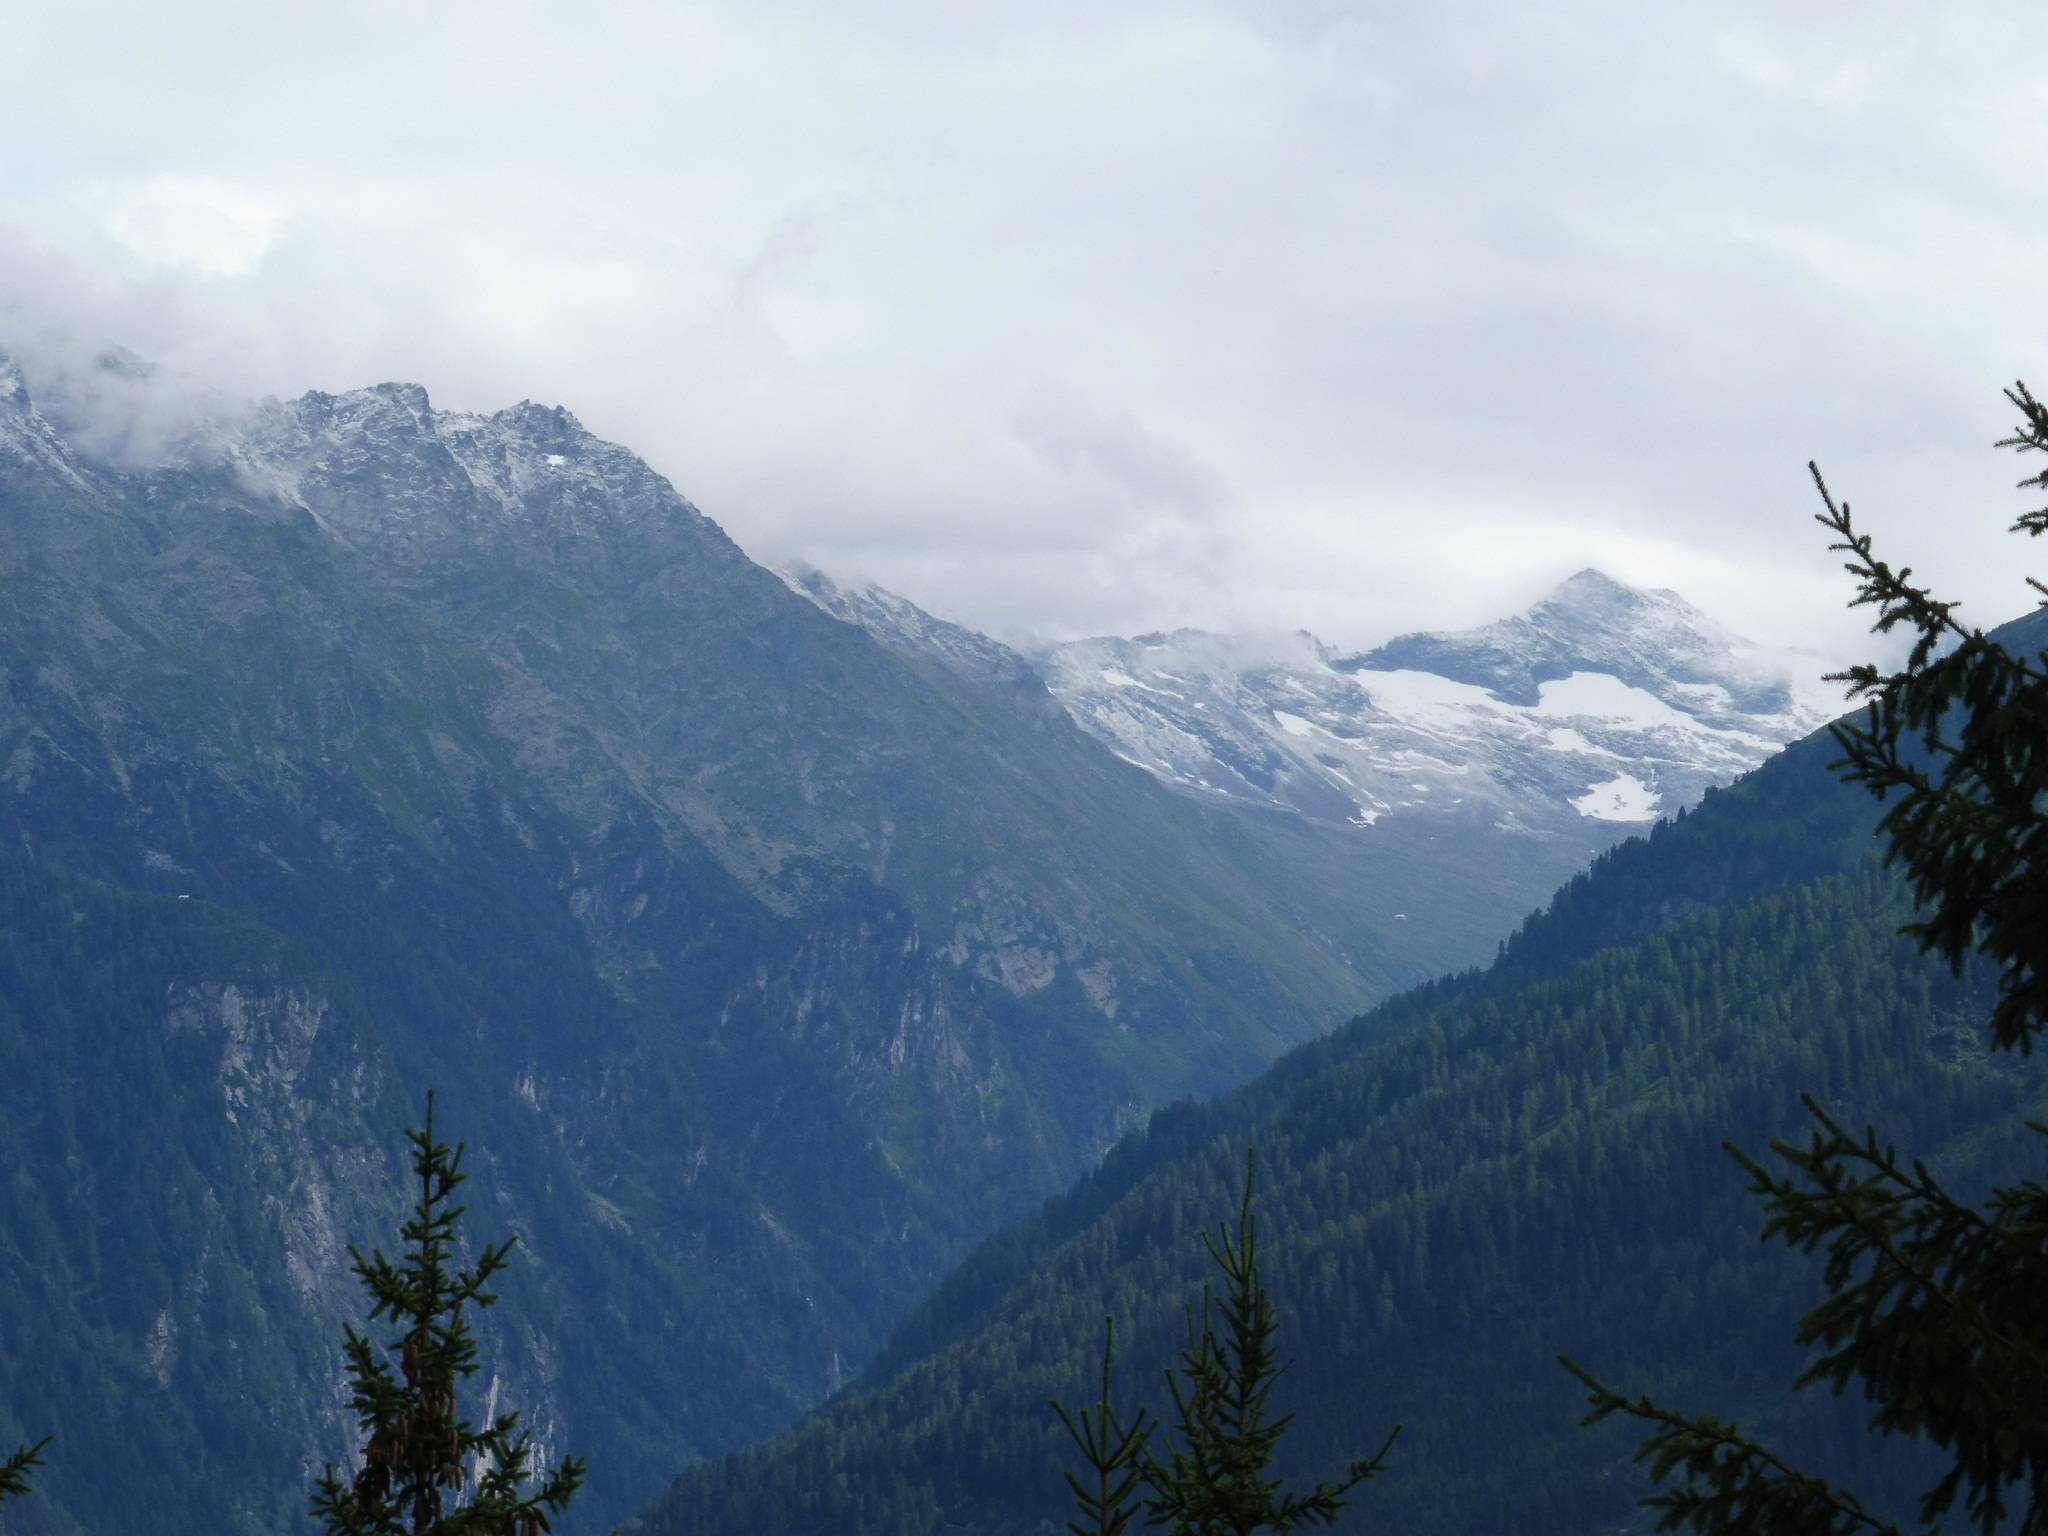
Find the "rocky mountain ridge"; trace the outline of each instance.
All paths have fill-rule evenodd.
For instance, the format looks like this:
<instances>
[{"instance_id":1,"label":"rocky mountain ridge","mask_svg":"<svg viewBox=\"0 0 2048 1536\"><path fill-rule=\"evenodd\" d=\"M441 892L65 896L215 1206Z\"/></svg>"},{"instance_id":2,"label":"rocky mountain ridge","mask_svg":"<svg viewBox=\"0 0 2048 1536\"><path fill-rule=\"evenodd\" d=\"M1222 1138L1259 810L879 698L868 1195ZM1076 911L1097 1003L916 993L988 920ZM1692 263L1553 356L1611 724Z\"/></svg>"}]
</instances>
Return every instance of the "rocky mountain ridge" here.
<instances>
[{"instance_id":1,"label":"rocky mountain ridge","mask_svg":"<svg viewBox=\"0 0 2048 1536\"><path fill-rule=\"evenodd\" d=\"M232 1151L246 1117L207 1070L141 1072L86 1048L68 1020L97 1006L93 952L67 943L65 881L129 902L251 926L269 969L259 990L231 964L194 966L172 944L120 957L143 985L124 1014L134 1039L225 1038L233 1094L289 1108L313 1090L291 1051L258 1044L248 998L288 1037L341 994L364 1034L361 1147L393 1148L419 1089L437 1086L453 1133L480 1147L479 1219L522 1235L518 1323L489 1367L555 1445L603 1451L573 1529L603 1529L683 1461L769 1432L837 1387L969 1241L1057 1188L1154 1103L1223 1086L1415 974L1358 914L1330 916L1287 882L1278 851L1115 761L1031 679L985 679L904 658L793 594L643 463L551 407L448 414L407 384L306 397L152 429L82 418L83 386L53 422L11 364L0 401L0 845L50 897L0 989L0 1048L27 1099L90 1105L92 1134L23 1140L10 1173L72 1202L152 1167L152 1138L204 1144L209 1199L247 1214L207 1262L244 1266L245 1282L200 1284L192 1212L180 1202L110 1236L0 1205L0 1248L17 1277L45 1265L81 1294L150 1292L102 1316L59 1316L37 1335L37 1374L0 1382L0 1427L28 1423L47 1382L79 1380L113 1409L56 1426L84 1467L116 1445L187 1440L117 1485L50 1483L20 1518L29 1536L91 1528L266 1531L348 1433L332 1370L340 1317L318 1317L262 1252L301 1252L323 1300L351 1292L325 1237L292 1249L291 1208L267 1193L352 1179L333 1139L277 1140L246 1173ZM232 1474L210 1434L250 1441L245 1408L291 1401L326 1406L285 1420L257 1471ZM39 1288L0 1282L0 1335L30 1328ZM224 1355L262 1336L260 1385Z\"/></svg>"}]
</instances>

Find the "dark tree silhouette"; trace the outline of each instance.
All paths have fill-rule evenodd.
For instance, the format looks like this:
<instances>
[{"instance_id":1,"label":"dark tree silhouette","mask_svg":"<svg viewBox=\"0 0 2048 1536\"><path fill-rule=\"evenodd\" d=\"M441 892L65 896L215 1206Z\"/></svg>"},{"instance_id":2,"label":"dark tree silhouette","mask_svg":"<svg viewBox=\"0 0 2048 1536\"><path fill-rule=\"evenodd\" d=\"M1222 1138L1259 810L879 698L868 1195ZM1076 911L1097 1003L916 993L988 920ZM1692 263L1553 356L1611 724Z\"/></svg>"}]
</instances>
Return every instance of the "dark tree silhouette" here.
<instances>
[{"instance_id":1,"label":"dark tree silhouette","mask_svg":"<svg viewBox=\"0 0 2048 1536\"><path fill-rule=\"evenodd\" d=\"M1904 1160L1873 1131L1854 1136L1809 1099L1815 1127L1805 1142L1772 1144L1785 1169L1777 1172L1731 1147L1766 1207L1766 1235L1826 1256L1824 1299L1801 1320L1797 1338L1816 1352L1795 1385L1861 1386L1874 1405L1872 1428L1932 1442L1949 1460L1948 1472L1921 1498L1919 1522L1931 1528L1962 1499L1969 1521L1987 1535L2013 1521L2024 1536L2048 1533L2048 1187L2034 1177L1998 1187L1982 1209L1954 1200L1922 1163ZM1975 955L1998 967L1999 991L1989 1030L1997 1048L2028 1052L2048 1016L2048 655L2023 657L1954 618L1956 609L1874 555L1871 542L1809 464L1825 510L1818 515L1859 584L1852 606L1875 607L1877 633L1905 627L1915 639L1902 670L1861 665L1837 677L1868 703L1861 720L1837 724L1838 773L1890 802L1880 824L1888 860L1904 869L1920 910L1904 930L1959 971ZM1637 1454L1664 1488L1644 1501L1661 1512L1660 1527L1739 1536L1842 1536L1853 1531L1898 1532L1851 1494L1792 1465L1730 1423L1622 1395L1566 1360L1590 1391L1589 1423L1620 1412L1654 1426ZM2022 424L1997 446L2048 453L2048 411L2021 383L2006 392ZM2012 532L2048 533L2047 507L2023 514ZM2048 489L2047 470L2019 483Z\"/></svg>"},{"instance_id":2,"label":"dark tree silhouette","mask_svg":"<svg viewBox=\"0 0 2048 1536\"><path fill-rule=\"evenodd\" d=\"M1206 1287L1200 1307L1187 1308L1187 1342L1165 1380L1176 1412L1163 1460L1149 1448L1154 1426L1143 1409L1125 1426L1109 1403L1114 1320L1106 1326L1102 1391L1093 1421L1084 1411L1078 1428L1060 1403L1052 1405L1080 1449L1094 1482L1067 1474L1084 1522L1067 1522L1075 1536L1118 1536L1134 1516L1137 1483L1144 1482L1146 1523L1169 1528L1171 1536L1244 1536L1333 1524L1354 1487L1384 1469L1398 1426L1374 1456L1352 1462L1343 1478L1294 1494L1268 1472L1293 1415L1273 1415L1270 1394L1285 1370L1276 1355L1277 1312L1259 1272L1257 1223L1253 1208L1257 1157L1248 1150L1243 1197L1236 1226L1222 1222L1202 1240L1224 1283L1220 1301Z\"/></svg>"},{"instance_id":3,"label":"dark tree silhouette","mask_svg":"<svg viewBox=\"0 0 2048 1536\"><path fill-rule=\"evenodd\" d=\"M532 1484L534 1448L516 1413L505 1413L480 1427L461 1415L457 1400L458 1383L478 1369L477 1344L467 1309L490 1307L499 1298L486 1287L506 1265L517 1238L483 1247L473 1267L461 1267L456 1257L458 1223L465 1210L451 1200L467 1177L461 1170L463 1150L434 1139L434 1095L429 1091L425 1126L408 1130L418 1191L399 1263L351 1247L353 1266L371 1300L370 1323L388 1319L396 1332L382 1345L345 1324L354 1407L364 1438L361 1469L345 1482L330 1465L316 1484L311 1507L328 1536L537 1536L551 1529L550 1517L565 1508L585 1478L584 1462L570 1455Z\"/></svg>"},{"instance_id":4,"label":"dark tree silhouette","mask_svg":"<svg viewBox=\"0 0 2048 1536\"><path fill-rule=\"evenodd\" d=\"M44 1464L41 1452L51 1441L48 1436L34 1444L23 1446L4 1462L0 1462L0 1504L12 1497L19 1497L31 1492L32 1486L28 1473L31 1469Z\"/></svg>"}]
</instances>

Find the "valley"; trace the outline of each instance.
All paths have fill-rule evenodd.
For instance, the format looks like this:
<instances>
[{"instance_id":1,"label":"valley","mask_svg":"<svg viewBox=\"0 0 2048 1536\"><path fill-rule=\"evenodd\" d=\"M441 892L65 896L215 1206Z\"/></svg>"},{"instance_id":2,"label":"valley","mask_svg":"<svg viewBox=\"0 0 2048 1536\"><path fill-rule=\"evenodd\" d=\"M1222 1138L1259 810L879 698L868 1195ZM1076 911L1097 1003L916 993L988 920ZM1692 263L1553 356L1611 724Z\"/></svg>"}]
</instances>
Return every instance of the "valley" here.
<instances>
[{"instance_id":1,"label":"valley","mask_svg":"<svg viewBox=\"0 0 2048 1536\"><path fill-rule=\"evenodd\" d=\"M73 446L93 435L9 365L0 386L0 648L11 680L0 720L0 824L20 888L6 1022L23 1103L76 1106L23 1119L11 1166L40 1196L1 1235L18 1273L66 1273L68 1297L25 1358L123 1404L97 1420L59 1414L66 1443L135 1455L175 1430L202 1447L289 1426L268 1463L155 1455L176 1529L267 1530L347 1438L336 1395L346 1248L395 1218L397 1134L427 1084L481 1154L479 1207L522 1236L519 1323L489 1337L494 1376L549 1449L601 1447L571 1531L628 1516L681 1465L769 1436L891 1355L956 1260L1080 1176L1163 1105L1225 1092L1354 1015L1347 1041L1401 1033L1373 1005L1493 956L1519 919L1616 841L1758 763L1819 720L1793 680L1678 599L1582 572L1522 617L1471 635L1413 635L1349 656L1311 639L1182 634L1012 649L879 591L759 567L639 459L551 407L448 414L409 384L260 404L200 421L159 463L137 467ZM51 1221L163 1145L190 1146L189 1202L94 1242ZM220 941L148 940L115 1004L60 917L102 909ZM135 1477L87 1486L53 1471L24 1531L118 1524ZM119 1071L67 1020L98 1008L127 1033ZM219 1367L224 1355L262 1359L252 1381Z\"/></svg>"}]
</instances>

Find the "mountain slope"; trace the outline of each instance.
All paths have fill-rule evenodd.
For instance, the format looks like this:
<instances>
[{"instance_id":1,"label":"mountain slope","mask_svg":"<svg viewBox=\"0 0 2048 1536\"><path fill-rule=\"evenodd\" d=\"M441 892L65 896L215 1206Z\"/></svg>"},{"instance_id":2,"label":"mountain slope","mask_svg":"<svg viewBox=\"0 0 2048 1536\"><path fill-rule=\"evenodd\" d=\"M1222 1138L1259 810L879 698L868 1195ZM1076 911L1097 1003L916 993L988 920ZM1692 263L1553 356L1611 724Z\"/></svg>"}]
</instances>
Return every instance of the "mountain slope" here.
<instances>
[{"instance_id":1,"label":"mountain slope","mask_svg":"<svg viewBox=\"0 0 2048 1536\"><path fill-rule=\"evenodd\" d=\"M280 1449L324 1438L342 1365L337 1318L354 1313L343 1244L397 1218L398 1166L376 1128L394 1116L390 1070L346 986L271 933L201 902L118 894L6 852L0 859L0 1165L6 1176L6 1219L0 1225L0 1349L9 1393L0 1402L0 1439L57 1438L35 1500L8 1509L9 1529L73 1532L139 1528L132 1487L172 1493L161 1514L202 1516L220 1531L274 1530L297 1521L304 1504L273 1475ZM176 1485L178 1464L202 1459L217 1479L197 1500Z\"/></svg>"},{"instance_id":2,"label":"mountain slope","mask_svg":"<svg viewBox=\"0 0 2048 1536\"><path fill-rule=\"evenodd\" d=\"M792 594L642 463L552 408L445 414L404 384L269 404L195 429L171 463L136 469L94 455L40 414L18 368L5 367L0 398L0 846L124 901L154 899L257 923L293 960L281 985L346 996L376 1071L362 1145L394 1151L419 1089L439 1085L450 1129L492 1160L478 1208L523 1235L519 1346L491 1366L555 1444L591 1451L595 1479L571 1529L600 1529L682 1460L759 1437L833 1390L968 1243L1073 1175L1152 1103L1224 1085L1411 976L1360 931L1332 933L1264 847L1233 823L1170 796L1083 735L1042 691L915 665ZM23 1531L125 1523L173 1531L257 1528L348 1438L339 1397L313 1418L285 1416L246 1509L219 1502L227 1465L210 1429L135 1483L24 1505ZM323 1248L316 1306L294 1304L254 1253L245 1287L200 1289L192 1229L171 1220L110 1232L74 1257L82 1287L156 1271L179 1336L228 1340L262 1313L303 1386L319 1377L338 1260ZM18 1144L8 1177L74 1193L148 1162L144 1140L163 1095L207 1117L213 1089L111 1073L92 1079L104 1138ZM109 1333L59 1326L36 1374L0 1385L0 1417L24 1420L60 1385L108 1403L151 1353L155 1314L124 1313ZM93 1011L104 955L36 942L46 1001L11 1015L0 1048L37 1064L36 1093L78 1069L65 1022ZM234 1424L235 1373L193 1355L169 1388L197 1425ZM116 1412L66 1429L66 1453L88 1464L128 1431ZM220 980L168 967L133 1027L170 1030L175 988ZM30 1262L51 1236L9 1205L0 1232ZM225 1156L210 1164L230 1205L268 1198ZM33 1326L27 1288L0 1292L0 1336ZM281 1188L316 1174L309 1152L282 1152ZM265 1056L254 1070L288 1100L297 1083ZM223 1245L268 1241L246 1225Z\"/></svg>"},{"instance_id":3,"label":"mountain slope","mask_svg":"<svg viewBox=\"0 0 2048 1536\"><path fill-rule=\"evenodd\" d=\"M790 568L784 580L834 616L864 628L901 656L973 677L1017 679L1035 671L1085 732L1183 798L1235 817L1341 931L1383 936L1391 954L1425 976L1484 962L1513 925L1602 849L1751 768L1823 721L1817 679L1796 686L1790 666L1724 631L1673 593L1636 591L1593 571L1579 572L1526 614L1465 634L1403 636L1366 655L1340 655L1307 633L1263 636L1196 632L1083 640L1022 655L876 587L838 584L811 568Z\"/></svg>"},{"instance_id":4,"label":"mountain slope","mask_svg":"<svg viewBox=\"0 0 2048 1536\"><path fill-rule=\"evenodd\" d=\"M1262 1245L1296 1362L1280 1407L1300 1411L1292 1471L1327 1468L1407 1420L1393 1471L1362 1492L1346 1529L1552 1533L1627 1527L1636 1490L1624 1431L1578 1432L1578 1392L1551 1360L1562 1349L1662 1398L1730 1412L1902 1507L1923 1464L1870 1446L1855 1406L1784 1399L1798 1364L1791 1323L1816 1292L1812 1263L1753 1242L1760 1216L1718 1145L1725 1135L1752 1147L1799 1127L1798 1091L1812 1090L1851 1123L1872 1119L1971 1187L2021 1154L2020 1111L2041 1112L2042 1069L1993 1058L1982 1045L1988 978L1954 979L1895 935L1908 907L1896 881L1872 860L1875 807L1828 775L1829 744L1815 739L1706 800L1696 813L1606 855L1511 943L1495 969L1400 998L1215 1104L1167 1111L1043 1214L985 1244L908 1323L867 1382L779 1441L687 1474L644 1519L643 1531L1026 1532L1063 1509L1065 1446L1044 1402L1088 1393L1105 1311L1116 1315L1126 1401L1145 1396L1176 1341L1180 1305L1205 1279L1196 1230L1228 1211L1246 1143L1260 1147ZM2007 642L2038 649L2048 636L2034 620L2008 630Z\"/></svg>"}]
</instances>

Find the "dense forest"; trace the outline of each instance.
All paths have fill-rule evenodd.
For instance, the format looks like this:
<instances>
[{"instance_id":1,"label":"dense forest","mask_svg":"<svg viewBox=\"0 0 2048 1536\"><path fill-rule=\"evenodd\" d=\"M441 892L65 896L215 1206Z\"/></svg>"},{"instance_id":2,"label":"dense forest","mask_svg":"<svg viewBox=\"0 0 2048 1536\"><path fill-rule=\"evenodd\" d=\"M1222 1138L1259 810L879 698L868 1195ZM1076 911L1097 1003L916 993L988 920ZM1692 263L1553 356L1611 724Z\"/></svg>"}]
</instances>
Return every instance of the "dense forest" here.
<instances>
[{"instance_id":1,"label":"dense forest","mask_svg":"<svg viewBox=\"0 0 2048 1536\"><path fill-rule=\"evenodd\" d=\"M579 1328L614 1340L621 1358L644 1331L675 1339L707 1419L767 1432L790 1412L772 1396L740 1391L748 1359L787 1358L808 1342L801 1326L740 1336L729 1298L781 1282L799 1316L809 1264L828 1261L846 1286L901 1286L903 1255L797 1253L759 1221L757 1200L713 1170L694 1179L698 1224L664 1248L633 1240L641 1208L690 1180L689 1155L713 1117L686 1082L663 1082L662 1115L608 1122L586 1101L587 1140L510 1134L539 1107L490 1083L507 1065L460 1049L480 1005L509 1030L564 1012L619 1028L593 995L563 1004L574 974L537 934L455 936L475 910L452 903L429 922L391 917L363 933L338 909L329 947L357 963L345 966L204 899L134 892L0 850L0 1159L9 1189L0 1234L0 1350L9 1382L37 1388L0 1401L0 1440L57 1436L34 1496L7 1511L7 1529L39 1536L122 1528L144 1489L169 1528L257 1532L292 1527L304 1513L307 1466L344 1453L339 1327L360 1314L344 1244L391 1240L404 1196L401 1135L431 1083L474 1145L479 1201L494 1223L530 1236L507 1286L517 1308L485 1338L493 1371L533 1409L548 1441L607 1410L639 1421L605 1445L615 1500L630 1499L629 1467L651 1480L674 1468L678 1378L640 1352L641 1370L564 1369L549 1340ZM706 1078L778 1071L791 1113L790 1170L826 1143L830 1121L811 1081L764 1043L749 1054L708 1053ZM581 1189L576 1170L599 1136L645 1149L599 1203ZM377 1026L405 996L443 1016L456 1039L425 1043ZM806 1186L799 1175L782 1195L800 1208Z\"/></svg>"},{"instance_id":2,"label":"dense forest","mask_svg":"<svg viewBox=\"0 0 2048 1536\"><path fill-rule=\"evenodd\" d=\"M1913 912L1901 882L1878 862L1872 803L1828 774L1832 743L1816 738L1643 840L1613 851L1506 945L1496 967L1409 993L1216 1104L1169 1109L1040 1217L985 1244L900 1332L874 1372L833 1406L773 1443L693 1470L643 1518L645 1532L1025 1532L1065 1505L1066 1440L1046 1404L1089 1391L1106 1313L1117 1316L1122 1396L1161 1406L1161 1372L1207 1275L1196 1232L1230 1212L1246 1144L1260 1151L1263 1248L1294 1363L1278 1405L1301 1413L1285 1459L1294 1472L1342 1461L1394 1420L1406 1423L1391 1470L1362 1490L1343 1528L1546 1533L1626 1526L1643 1485L1624 1428L1578 1429L1583 1394L1555 1362L1560 1351L1610 1363L1624 1386L1717 1406L1900 1509L1929 1479L1915 1454L1867 1440L1860 1403L1784 1391L1799 1364L1791 1327L1817 1292L1818 1263L1756 1241L1761 1218L1723 1139L1756 1148L1801 1126L1803 1090L1855 1127L1873 1121L1971 1192L2013 1161L2048 1085L2038 1066L1991 1052L1982 1031L1994 988L1981 969L1956 977L1897 933Z\"/></svg>"}]
</instances>

